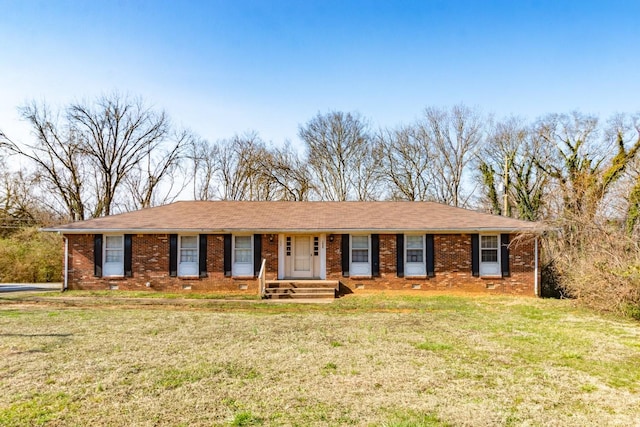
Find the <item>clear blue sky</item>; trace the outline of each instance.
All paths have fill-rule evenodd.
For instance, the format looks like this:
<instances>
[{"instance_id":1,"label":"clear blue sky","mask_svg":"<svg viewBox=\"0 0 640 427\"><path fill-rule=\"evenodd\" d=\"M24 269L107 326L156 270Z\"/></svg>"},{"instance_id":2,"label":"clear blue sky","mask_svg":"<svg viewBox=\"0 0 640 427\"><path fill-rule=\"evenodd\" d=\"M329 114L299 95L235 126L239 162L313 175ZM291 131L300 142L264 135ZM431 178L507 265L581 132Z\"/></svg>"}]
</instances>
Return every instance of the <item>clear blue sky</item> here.
<instances>
[{"instance_id":1,"label":"clear blue sky","mask_svg":"<svg viewBox=\"0 0 640 427\"><path fill-rule=\"evenodd\" d=\"M448 106L462 102L501 117L513 114L533 119L546 113L578 110L607 118L614 112L640 112L640 1L562 1L428 1L310 1L123 1L0 0L0 128L13 139L25 141L28 129L19 119L16 107L35 98L57 106L116 90L141 96L150 103L167 111L174 120L212 141L255 129L265 140L280 144L286 139L297 142L297 128L318 113L331 110L356 111L370 119L374 127L412 122L426 106Z\"/></svg>"}]
</instances>

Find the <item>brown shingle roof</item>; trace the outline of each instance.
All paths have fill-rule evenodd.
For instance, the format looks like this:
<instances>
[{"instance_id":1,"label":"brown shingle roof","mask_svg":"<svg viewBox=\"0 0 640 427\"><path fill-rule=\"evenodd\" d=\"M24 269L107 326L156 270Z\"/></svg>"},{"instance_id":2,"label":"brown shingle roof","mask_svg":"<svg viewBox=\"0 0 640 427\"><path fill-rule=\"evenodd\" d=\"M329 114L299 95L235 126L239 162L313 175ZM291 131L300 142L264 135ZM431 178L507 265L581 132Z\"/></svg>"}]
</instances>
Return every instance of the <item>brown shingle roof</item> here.
<instances>
[{"instance_id":1,"label":"brown shingle roof","mask_svg":"<svg viewBox=\"0 0 640 427\"><path fill-rule=\"evenodd\" d=\"M152 208L73 223L47 229L64 233L130 232L134 233L171 232L263 232L267 233L316 231L329 232L353 232L358 230L376 232L428 231L440 232L491 231L534 231L540 229L540 224L482 213L432 202L261 202L229 201L185 201Z\"/></svg>"}]
</instances>

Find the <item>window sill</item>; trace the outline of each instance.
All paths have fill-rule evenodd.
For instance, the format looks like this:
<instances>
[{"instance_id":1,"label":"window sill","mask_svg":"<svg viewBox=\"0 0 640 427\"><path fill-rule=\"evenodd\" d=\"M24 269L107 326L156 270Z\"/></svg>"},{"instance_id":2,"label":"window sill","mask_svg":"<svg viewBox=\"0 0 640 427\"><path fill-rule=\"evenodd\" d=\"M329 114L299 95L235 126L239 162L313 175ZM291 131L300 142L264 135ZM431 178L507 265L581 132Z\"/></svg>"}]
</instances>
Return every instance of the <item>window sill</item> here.
<instances>
[{"instance_id":1,"label":"window sill","mask_svg":"<svg viewBox=\"0 0 640 427\"><path fill-rule=\"evenodd\" d=\"M426 274L421 274L423 275L404 275L405 279L408 279L413 280L418 279L425 280L429 278Z\"/></svg>"},{"instance_id":2,"label":"window sill","mask_svg":"<svg viewBox=\"0 0 640 427\"><path fill-rule=\"evenodd\" d=\"M373 276L371 275L352 275L348 277L351 279L358 280L369 279L373 279Z\"/></svg>"},{"instance_id":3,"label":"window sill","mask_svg":"<svg viewBox=\"0 0 640 427\"><path fill-rule=\"evenodd\" d=\"M482 275L481 274L480 279L486 280L490 280L503 279L503 276L501 275Z\"/></svg>"},{"instance_id":4,"label":"window sill","mask_svg":"<svg viewBox=\"0 0 640 427\"><path fill-rule=\"evenodd\" d=\"M122 275L115 275L111 276L102 276L103 279L110 280L125 280L126 278L126 276Z\"/></svg>"},{"instance_id":5,"label":"window sill","mask_svg":"<svg viewBox=\"0 0 640 427\"><path fill-rule=\"evenodd\" d=\"M232 279L243 280L252 280L256 278L255 276L251 275L243 275L245 276L239 275L241 276L231 276Z\"/></svg>"},{"instance_id":6,"label":"window sill","mask_svg":"<svg viewBox=\"0 0 640 427\"><path fill-rule=\"evenodd\" d=\"M177 276L178 279L183 280L195 280L200 279L200 276L198 275L188 275L183 276Z\"/></svg>"}]
</instances>

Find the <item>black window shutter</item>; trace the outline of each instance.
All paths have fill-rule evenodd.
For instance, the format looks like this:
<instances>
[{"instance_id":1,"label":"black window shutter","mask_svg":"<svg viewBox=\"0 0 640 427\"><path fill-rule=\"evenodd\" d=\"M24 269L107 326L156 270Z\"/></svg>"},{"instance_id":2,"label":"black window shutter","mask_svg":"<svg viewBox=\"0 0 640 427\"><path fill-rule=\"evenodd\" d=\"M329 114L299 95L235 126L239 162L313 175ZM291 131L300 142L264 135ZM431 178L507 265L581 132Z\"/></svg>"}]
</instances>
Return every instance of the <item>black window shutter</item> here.
<instances>
[{"instance_id":1,"label":"black window shutter","mask_svg":"<svg viewBox=\"0 0 640 427\"><path fill-rule=\"evenodd\" d=\"M480 258L479 251L480 253L479 244L479 234L471 234L471 260L472 274L475 278L479 276L479 256Z\"/></svg>"},{"instance_id":2,"label":"black window shutter","mask_svg":"<svg viewBox=\"0 0 640 427\"><path fill-rule=\"evenodd\" d=\"M397 277L404 277L404 234L396 234L396 249L397 253L396 259Z\"/></svg>"},{"instance_id":3,"label":"black window shutter","mask_svg":"<svg viewBox=\"0 0 640 427\"><path fill-rule=\"evenodd\" d=\"M177 276L177 266L178 244L178 234L169 234L169 274L172 278Z\"/></svg>"},{"instance_id":4,"label":"black window shutter","mask_svg":"<svg viewBox=\"0 0 640 427\"><path fill-rule=\"evenodd\" d=\"M254 237L254 245L253 249L254 261L254 275L257 277L259 274L260 269L262 260L262 234L254 234L253 239Z\"/></svg>"},{"instance_id":5,"label":"black window shutter","mask_svg":"<svg viewBox=\"0 0 640 427\"><path fill-rule=\"evenodd\" d=\"M372 277L380 277L380 271L379 248L379 234L371 234L371 250L372 252L371 257L372 267L371 265L372 273Z\"/></svg>"},{"instance_id":6,"label":"black window shutter","mask_svg":"<svg viewBox=\"0 0 640 427\"><path fill-rule=\"evenodd\" d=\"M102 269L103 247L103 238L102 234L95 234L94 237L94 277L102 277Z\"/></svg>"},{"instance_id":7,"label":"black window shutter","mask_svg":"<svg viewBox=\"0 0 640 427\"><path fill-rule=\"evenodd\" d=\"M224 234L224 263L223 268L225 277L232 277L232 234Z\"/></svg>"},{"instance_id":8,"label":"black window shutter","mask_svg":"<svg viewBox=\"0 0 640 427\"><path fill-rule=\"evenodd\" d=\"M124 273L125 277L133 277L132 264L132 234L124 234Z\"/></svg>"},{"instance_id":9,"label":"black window shutter","mask_svg":"<svg viewBox=\"0 0 640 427\"><path fill-rule=\"evenodd\" d=\"M501 269L503 277L509 277L510 275L509 247L510 239L509 234L501 234Z\"/></svg>"},{"instance_id":10,"label":"black window shutter","mask_svg":"<svg viewBox=\"0 0 640 427\"><path fill-rule=\"evenodd\" d=\"M199 237L199 278L203 278L207 277L207 234L200 234Z\"/></svg>"},{"instance_id":11,"label":"black window shutter","mask_svg":"<svg viewBox=\"0 0 640 427\"><path fill-rule=\"evenodd\" d=\"M426 272L428 277L435 277L435 253L434 234L426 234L425 238L426 240Z\"/></svg>"},{"instance_id":12,"label":"black window shutter","mask_svg":"<svg viewBox=\"0 0 640 427\"><path fill-rule=\"evenodd\" d=\"M350 262L349 246L350 248L349 239L349 234L342 234L341 241L341 253L342 273L343 277L349 277L349 267Z\"/></svg>"}]
</instances>

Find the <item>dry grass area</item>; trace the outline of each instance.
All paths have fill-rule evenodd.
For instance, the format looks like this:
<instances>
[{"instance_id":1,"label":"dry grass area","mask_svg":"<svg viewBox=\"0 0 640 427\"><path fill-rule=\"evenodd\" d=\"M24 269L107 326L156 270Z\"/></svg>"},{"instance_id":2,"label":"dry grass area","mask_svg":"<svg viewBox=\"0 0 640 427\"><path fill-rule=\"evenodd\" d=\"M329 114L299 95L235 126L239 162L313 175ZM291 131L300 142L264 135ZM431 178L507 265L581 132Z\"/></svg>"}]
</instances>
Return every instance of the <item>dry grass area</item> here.
<instances>
[{"instance_id":1,"label":"dry grass area","mask_svg":"<svg viewBox=\"0 0 640 427\"><path fill-rule=\"evenodd\" d=\"M381 294L364 296L349 296L325 305L272 304L254 301L205 301L195 305L127 304L104 297L68 304L62 298L46 301L15 297L0 299L0 425L139 425L297 425L468 426L523 425L539 426L638 425L640 418L640 324L576 309L567 301L509 297Z\"/></svg>"}]
</instances>

